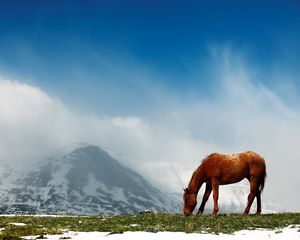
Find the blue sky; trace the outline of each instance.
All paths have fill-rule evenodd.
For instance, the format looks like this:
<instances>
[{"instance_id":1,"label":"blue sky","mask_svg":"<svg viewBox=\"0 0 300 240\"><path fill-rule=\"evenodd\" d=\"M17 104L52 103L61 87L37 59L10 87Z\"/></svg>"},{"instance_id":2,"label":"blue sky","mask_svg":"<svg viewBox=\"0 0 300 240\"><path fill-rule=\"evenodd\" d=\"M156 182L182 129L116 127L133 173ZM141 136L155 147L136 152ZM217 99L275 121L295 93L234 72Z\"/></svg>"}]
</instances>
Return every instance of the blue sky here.
<instances>
[{"instance_id":1,"label":"blue sky","mask_svg":"<svg viewBox=\"0 0 300 240\"><path fill-rule=\"evenodd\" d=\"M276 201L289 211L299 211L300 192L295 191L290 183L300 182L298 171L300 167L298 146L300 133L300 1L198 1L6 1L0 0L0 133L0 161L21 162L28 166L27 160L38 154L43 156L62 146L78 142L88 142L102 147L124 164L142 173L151 181L161 184L160 179L165 179L164 187L180 192L182 187L173 173L174 169L185 185L201 159L213 151L230 153L251 150L259 152L267 159L268 173L271 187L266 186L265 195Z\"/></svg>"},{"instance_id":2,"label":"blue sky","mask_svg":"<svg viewBox=\"0 0 300 240\"><path fill-rule=\"evenodd\" d=\"M138 114L143 113L143 107L137 99L143 98L148 109L156 105L151 93L144 89L146 84L154 85L163 92L167 91L183 99L192 92L199 97L209 97L217 83L213 76L214 69L211 64L216 60L211 57L211 48L220 48L229 47L238 53L242 52L248 62L263 73L273 72L275 67L279 72L288 72L295 75L299 73L300 37L300 4L296 1L263 1L252 1L248 3L237 1L65 1L1 1L0 16L0 71L4 74L17 77L38 86L72 105L76 105L81 110L115 115ZM274 80L264 78L259 81L272 87ZM126 109L118 104L117 98L128 105ZM296 81L297 92L300 86ZM105 100L107 107L102 104Z\"/></svg>"}]
</instances>

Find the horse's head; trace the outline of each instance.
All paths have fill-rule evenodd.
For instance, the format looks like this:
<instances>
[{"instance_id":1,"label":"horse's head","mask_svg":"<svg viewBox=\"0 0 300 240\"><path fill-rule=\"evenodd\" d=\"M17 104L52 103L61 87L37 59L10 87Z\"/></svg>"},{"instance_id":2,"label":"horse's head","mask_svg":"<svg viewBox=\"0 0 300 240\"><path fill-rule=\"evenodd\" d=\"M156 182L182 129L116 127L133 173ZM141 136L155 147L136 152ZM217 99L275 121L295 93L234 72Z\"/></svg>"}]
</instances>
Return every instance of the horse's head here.
<instances>
[{"instance_id":1,"label":"horse's head","mask_svg":"<svg viewBox=\"0 0 300 240\"><path fill-rule=\"evenodd\" d=\"M190 192L188 188L184 189L184 196L183 194L184 205L183 212L185 216L187 216L191 215L197 204L197 195L193 193Z\"/></svg>"}]
</instances>

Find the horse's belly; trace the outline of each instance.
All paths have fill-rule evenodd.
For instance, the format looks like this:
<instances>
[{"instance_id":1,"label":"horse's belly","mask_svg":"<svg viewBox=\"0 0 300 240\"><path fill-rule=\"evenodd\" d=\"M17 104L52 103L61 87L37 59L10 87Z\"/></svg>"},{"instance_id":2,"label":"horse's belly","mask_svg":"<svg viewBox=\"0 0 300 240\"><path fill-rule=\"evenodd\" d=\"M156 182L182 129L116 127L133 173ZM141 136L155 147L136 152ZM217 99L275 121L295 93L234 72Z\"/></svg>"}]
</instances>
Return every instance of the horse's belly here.
<instances>
[{"instance_id":1,"label":"horse's belly","mask_svg":"<svg viewBox=\"0 0 300 240\"><path fill-rule=\"evenodd\" d=\"M233 176L235 177L227 178L229 179L225 178L221 179L220 184L223 185L235 183L242 181L245 177L246 176Z\"/></svg>"},{"instance_id":2,"label":"horse's belly","mask_svg":"<svg viewBox=\"0 0 300 240\"><path fill-rule=\"evenodd\" d=\"M223 172L222 177L220 179L220 184L222 184L222 185L234 183L242 181L243 179L247 177L247 173L244 171L225 171L227 172Z\"/></svg>"}]
</instances>

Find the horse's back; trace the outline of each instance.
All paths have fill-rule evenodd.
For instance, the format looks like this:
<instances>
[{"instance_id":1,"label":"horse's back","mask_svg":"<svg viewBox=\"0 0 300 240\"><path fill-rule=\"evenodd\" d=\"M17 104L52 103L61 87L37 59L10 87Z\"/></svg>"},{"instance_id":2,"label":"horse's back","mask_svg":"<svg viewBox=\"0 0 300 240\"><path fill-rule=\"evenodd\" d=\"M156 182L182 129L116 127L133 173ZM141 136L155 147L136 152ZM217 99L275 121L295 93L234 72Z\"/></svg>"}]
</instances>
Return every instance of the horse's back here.
<instances>
[{"instance_id":1,"label":"horse's back","mask_svg":"<svg viewBox=\"0 0 300 240\"><path fill-rule=\"evenodd\" d=\"M245 178L249 178L252 175L259 175L265 173L265 162L263 158L258 154L254 152L248 151L246 152L229 155L214 153L208 156L207 158L203 163L205 169L207 174L211 177L219 178L221 184L228 184L240 181Z\"/></svg>"}]
</instances>

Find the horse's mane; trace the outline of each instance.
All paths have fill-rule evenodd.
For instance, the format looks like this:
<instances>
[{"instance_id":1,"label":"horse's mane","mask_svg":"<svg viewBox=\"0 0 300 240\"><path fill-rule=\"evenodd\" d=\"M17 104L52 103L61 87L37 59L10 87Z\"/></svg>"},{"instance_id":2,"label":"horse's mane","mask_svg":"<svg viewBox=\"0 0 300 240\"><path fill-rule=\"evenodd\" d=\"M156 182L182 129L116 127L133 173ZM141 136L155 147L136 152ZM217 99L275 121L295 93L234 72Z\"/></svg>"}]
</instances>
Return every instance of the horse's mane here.
<instances>
[{"instance_id":1,"label":"horse's mane","mask_svg":"<svg viewBox=\"0 0 300 240\"><path fill-rule=\"evenodd\" d=\"M198 167L193 173L190 181L189 184L193 181L194 178L196 173L199 169L201 165L201 163L199 167L198 165Z\"/></svg>"},{"instance_id":2,"label":"horse's mane","mask_svg":"<svg viewBox=\"0 0 300 240\"><path fill-rule=\"evenodd\" d=\"M196 174L197 171L198 173L198 171L202 165L209 157L209 156L213 155L211 154L206 157L207 158L202 159L200 165L195 169L193 173L190 181L189 184L192 182L193 182L194 178Z\"/></svg>"},{"instance_id":3,"label":"horse's mane","mask_svg":"<svg viewBox=\"0 0 300 240\"><path fill-rule=\"evenodd\" d=\"M200 166L198 168L206 161L213 155L217 153L211 153L213 154L209 154L208 156L201 160Z\"/></svg>"}]
</instances>

